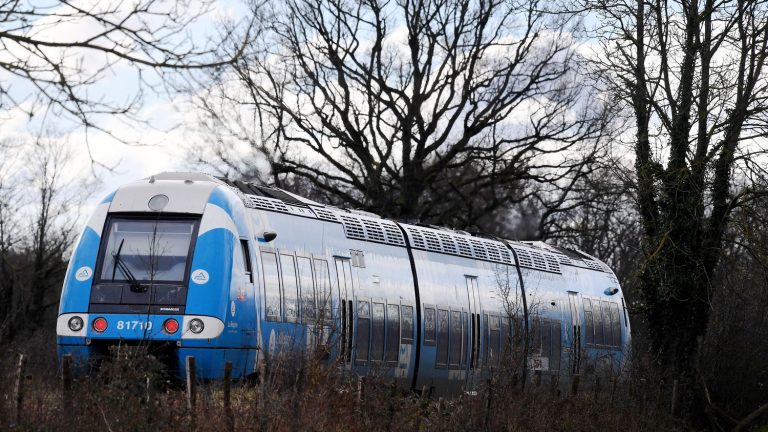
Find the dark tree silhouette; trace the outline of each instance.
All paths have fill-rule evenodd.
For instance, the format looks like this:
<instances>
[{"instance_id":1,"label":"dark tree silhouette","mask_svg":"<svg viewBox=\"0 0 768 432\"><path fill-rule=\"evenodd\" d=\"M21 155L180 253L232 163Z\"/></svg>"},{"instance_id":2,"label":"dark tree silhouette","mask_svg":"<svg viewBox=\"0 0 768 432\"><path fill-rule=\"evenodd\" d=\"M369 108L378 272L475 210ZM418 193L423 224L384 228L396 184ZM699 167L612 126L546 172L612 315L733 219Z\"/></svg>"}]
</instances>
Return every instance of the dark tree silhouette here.
<instances>
[{"instance_id":1,"label":"dark tree silhouette","mask_svg":"<svg viewBox=\"0 0 768 432\"><path fill-rule=\"evenodd\" d=\"M768 89L763 69L768 55L768 5L762 1L706 1L634 2L612 1L584 5L598 17L594 35L599 44L594 63L596 72L617 98L623 101L634 121L635 188L642 230L643 261L639 271L639 290L652 341L652 350L661 366L682 383L685 413L699 412L705 397L697 372L699 346L707 331L714 288L713 280L724 249L724 239L734 210L747 205L763 193L753 187L755 178L766 174L761 165L762 150L756 138L765 136Z\"/></svg>"}]
</instances>

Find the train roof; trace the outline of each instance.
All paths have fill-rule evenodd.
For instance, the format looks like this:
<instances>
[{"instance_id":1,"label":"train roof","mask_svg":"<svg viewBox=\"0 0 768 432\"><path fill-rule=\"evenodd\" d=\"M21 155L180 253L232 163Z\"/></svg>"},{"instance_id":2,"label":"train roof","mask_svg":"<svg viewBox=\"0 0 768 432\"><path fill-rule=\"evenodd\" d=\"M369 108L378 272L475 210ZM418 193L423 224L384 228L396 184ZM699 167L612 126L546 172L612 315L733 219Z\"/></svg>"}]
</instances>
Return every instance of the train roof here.
<instances>
[{"instance_id":1,"label":"train roof","mask_svg":"<svg viewBox=\"0 0 768 432\"><path fill-rule=\"evenodd\" d=\"M553 273L562 273L561 266L574 266L606 273L614 280L615 276L606 264L582 251L550 245L543 242L524 242L499 238L495 236L464 231L430 225L414 224L392 221L369 212L325 205L278 188L201 173L187 172L164 172L150 177L149 180L175 180L212 182L227 186L239 196L246 207L327 221L341 224L347 238L402 247L406 246L404 231L409 245L414 249L423 250L505 264L518 264L522 267ZM510 254L510 248L515 252Z\"/></svg>"}]
</instances>

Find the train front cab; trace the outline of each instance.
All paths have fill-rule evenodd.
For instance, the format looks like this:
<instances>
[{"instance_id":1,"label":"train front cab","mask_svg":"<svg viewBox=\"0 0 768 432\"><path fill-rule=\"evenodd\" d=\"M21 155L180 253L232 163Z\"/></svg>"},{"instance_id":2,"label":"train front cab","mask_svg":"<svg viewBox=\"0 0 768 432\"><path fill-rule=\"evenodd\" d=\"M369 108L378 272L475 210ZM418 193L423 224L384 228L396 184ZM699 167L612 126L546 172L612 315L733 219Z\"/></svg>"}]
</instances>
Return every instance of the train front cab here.
<instances>
[{"instance_id":1,"label":"train front cab","mask_svg":"<svg viewBox=\"0 0 768 432\"><path fill-rule=\"evenodd\" d=\"M171 370L183 377L186 356L195 356L198 375L202 378L223 377L223 364L231 360L235 378L254 371L256 340L255 293L250 255L254 245L241 201L226 188L209 181L155 178L127 185L108 197L98 206L74 249L64 284L57 324L59 357L71 353L79 371L86 371L116 346L144 346L167 363Z\"/></svg>"}]
</instances>

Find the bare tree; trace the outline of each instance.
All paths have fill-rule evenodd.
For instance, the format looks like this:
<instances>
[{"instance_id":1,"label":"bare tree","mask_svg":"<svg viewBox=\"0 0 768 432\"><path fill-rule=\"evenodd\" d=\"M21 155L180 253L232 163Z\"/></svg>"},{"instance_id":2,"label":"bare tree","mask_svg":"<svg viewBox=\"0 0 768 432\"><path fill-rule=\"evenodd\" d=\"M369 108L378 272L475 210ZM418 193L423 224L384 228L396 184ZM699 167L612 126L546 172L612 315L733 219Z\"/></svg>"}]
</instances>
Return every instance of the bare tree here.
<instances>
[{"instance_id":1,"label":"bare tree","mask_svg":"<svg viewBox=\"0 0 768 432\"><path fill-rule=\"evenodd\" d=\"M97 119L106 115L132 116L140 105L144 90L148 85L154 92L160 85L146 79L147 72L166 73L172 71L221 67L237 59L241 49L234 50L228 58L213 58L221 40L201 36L197 28L204 19L209 19L216 3L210 0L171 2L140 0L133 2L85 2L62 1L46 4L15 0L0 0L0 69L7 77L0 82L0 111L21 110L31 118L52 110L52 115L69 117L87 128L103 129ZM124 88L104 90L98 87L101 80L115 71L116 67L127 67L135 72L130 75L139 91L134 95L124 95ZM250 22L245 21L245 35L249 34Z\"/></svg>"},{"instance_id":2,"label":"bare tree","mask_svg":"<svg viewBox=\"0 0 768 432\"><path fill-rule=\"evenodd\" d=\"M26 314L26 322L34 328L42 323L47 309L58 304L59 286L63 278L67 263L65 255L71 248L75 239L78 219L77 212L88 195L89 189L88 184L68 178L67 166L72 160L67 146L57 141L41 138L33 146L27 157L26 164L29 169L29 180L36 195L30 206L33 210L31 228L26 254L28 261L26 275L27 288L22 295Z\"/></svg>"},{"instance_id":3,"label":"bare tree","mask_svg":"<svg viewBox=\"0 0 768 432\"><path fill-rule=\"evenodd\" d=\"M16 186L12 175L18 158L13 155L18 151L18 146L11 142L5 141L0 143L0 343L12 337L13 328L12 324L18 311L18 307L14 293L19 266L18 257L14 253L22 238L19 224L20 192Z\"/></svg>"},{"instance_id":4,"label":"bare tree","mask_svg":"<svg viewBox=\"0 0 768 432\"><path fill-rule=\"evenodd\" d=\"M661 365L684 383L684 406L690 414L704 397L696 371L700 342L707 331L714 287L712 280L724 251L724 238L734 210L749 204L760 192L752 186L751 176L762 176L760 138L765 136L768 89L763 70L768 54L768 5L762 1L743 0L718 2L706 1L642 2L611 1L584 4L596 17L595 37L599 42L594 64L596 72L614 95L624 103L635 124L631 140L635 161L635 187L642 231L642 252L644 259L638 274L641 298L651 335L653 349Z\"/></svg>"},{"instance_id":5,"label":"bare tree","mask_svg":"<svg viewBox=\"0 0 768 432\"><path fill-rule=\"evenodd\" d=\"M233 175L264 180L281 186L298 184L309 187L323 201L367 210L391 217L467 227L494 220L487 216L525 199L563 192L588 169L586 162L595 158L608 118L600 103L586 93L575 67L569 21L549 13L539 1L510 1L438 0L414 1L293 0L275 3L263 19L270 25L235 63L236 76L214 75L215 88L197 98L205 111L204 125L218 146L213 152L217 160L201 160ZM258 171L226 150L234 143L247 143L251 152L268 162L269 172ZM490 222L483 228L496 231Z\"/></svg>"}]
</instances>

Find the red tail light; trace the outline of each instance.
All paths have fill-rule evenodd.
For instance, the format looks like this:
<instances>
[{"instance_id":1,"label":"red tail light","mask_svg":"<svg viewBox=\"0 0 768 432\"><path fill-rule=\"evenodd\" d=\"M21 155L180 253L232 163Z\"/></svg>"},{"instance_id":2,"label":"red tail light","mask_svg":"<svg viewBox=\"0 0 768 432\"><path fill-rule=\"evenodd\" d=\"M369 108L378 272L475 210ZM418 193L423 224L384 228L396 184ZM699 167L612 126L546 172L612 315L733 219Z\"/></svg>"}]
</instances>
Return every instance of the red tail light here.
<instances>
[{"instance_id":1,"label":"red tail light","mask_svg":"<svg viewBox=\"0 0 768 432\"><path fill-rule=\"evenodd\" d=\"M99 318L94 319L92 323L92 328L97 332L103 332L107 329L108 325L108 323L106 319L102 317L97 317Z\"/></svg>"},{"instance_id":2,"label":"red tail light","mask_svg":"<svg viewBox=\"0 0 768 432\"><path fill-rule=\"evenodd\" d=\"M176 320L172 318L166 320L163 324L163 328L165 332L169 334L173 334L177 332L179 328L179 324L177 320Z\"/></svg>"}]
</instances>

